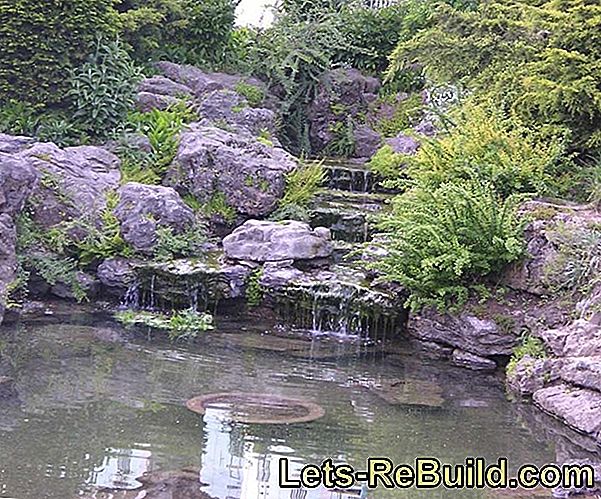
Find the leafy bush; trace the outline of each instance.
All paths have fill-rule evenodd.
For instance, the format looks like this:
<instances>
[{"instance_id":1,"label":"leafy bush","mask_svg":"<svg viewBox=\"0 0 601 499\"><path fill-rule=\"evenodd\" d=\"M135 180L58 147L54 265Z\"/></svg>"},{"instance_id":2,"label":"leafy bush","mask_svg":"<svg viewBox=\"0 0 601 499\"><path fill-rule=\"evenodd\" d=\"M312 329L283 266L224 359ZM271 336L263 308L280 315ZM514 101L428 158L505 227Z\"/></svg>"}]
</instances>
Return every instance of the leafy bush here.
<instances>
[{"instance_id":1,"label":"leafy bush","mask_svg":"<svg viewBox=\"0 0 601 499\"><path fill-rule=\"evenodd\" d=\"M200 313L193 309L186 309L188 310L174 312L169 315L156 312L127 310L115 313L115 318L120 322L127 326L142 325L158 329L163 329L168 331L170 339L174 341L181 339L194 339L201 332L214 329L213 318L209 313Z\"/></svg>"},{"instance_id":2,"label":"leafy bush","mask_svg":"<svg viewBox=\"0 0 601 499\"><path fill-rule=\"evenodd\" d=\"M545 193L544 179L551 175L563 151L561 143L557 141L544 142L514 121L503 118L499 113L486 108L468 104L450 117L455 123L446 132L433 139L424 138L416 155L405 155L403 162L408 167L404 173L410 178L410 183L417 183L423 187L436 188L444 183L471 180L490 183L497 193L504 197L517 193ZM386 159L390 160L389 166L378 166L380 171L391 174L395 165L401 162L397 156L390 155L374 159L376 163L384 165Z\"/></svg>"},{"instance_id":3,"label":"leafy bush","mask_svg":"<svg viewBox=\"0 0 601 499\"><path fill-rule=\"evenodd\" d=\"M119 28L118 18L113 6L114 0L48 0L41 2L34 0L0 0L0 84L0 104L4 104L13 98L31 104L53 104L61 102L68 88L67 74L69 70L79 65L94 48L95 42L99 37L109 39L115 36Z\"/></svg>"},{"instance_id":4,"label":"leafy bush","mask_svg":"<svg viewBox=\"0 0 601 499\"><path fill-rule=\"evenodd\" d=\"M207 241L206 228L200 224L198 222L193 228L181 234L174 234L170 228L162 227L157 228L157 242L154 251L155 259L159 261L167 261L175 258L191 256L198 253L200 246Z\"/></svg>"},{"instance_id":5,"label":"leafy bush","mask_svg":"<svg viewBox=\"0 0 601 499\"><path fill-rule=\"evenodd\" d=\"M401 174L401 169L405 162L406 158L404 154L395 153L393 149L390 145L386 144L379 149L369 161L367 165L369 169L385 179L398 179Z\"/></svg>"},{"instance_id":6,"label":"leafy bush","mask_svg":"<svg viewBox=\"0 0 601 499\"><path fill-rule=\"evenodd\" d=\"M516 210L519 199L514 196L502 200L491 186L474 181L467 181L460 184L443 184L435 189L417 187L394 199L392 213L382 220L380 227L386 240L387 256L374 264L387 278L403 284L410 293L408 304L415 310L425 305L435 305L440 308L462 305L468 298L470 288L482 279L501 271L505 265L518 259L523 251L523 223L517 220Z\"/></svg>"},{"instance_id":7,"label":"leafy bush","mask_svg":"<svg viewBox=\"0 0 601 499\"><path fill-rule=\"evenodd\" d=\"M231 41L235 18L235 8L238 3L233 0L125 0L119 7L124 28L124 39L132 47L134 56L139 61L145 61L164 59L204 66L221 64L226 60Z\"/></svg>"},{"instance_id":8,"label":"leafy bush","mask_svg":"<svg viewBox=\"0 0 601 499\"><path fill-rule=\"evenodd\" d=\"M337 12L326 8L312 8L309 18L302 5L290 5L287 9L278 12L273 26L258 33L249 50L249 59L253 74L267 81L269 86L282 100L282 137L285 146L295 152L310 152L308 132L307 106L316 96L320 75L332 66L333 62L332 56L335 50L342 48L346 43L340 28L340 17Z\"/></svg>"},{"instance_id":9,"label":"leafy bush","mask_svg":"<svg viewBox=\"0 0 601 499\"><path fill-rule=\"evenodd\" d=\"M94 137L104 137L125 122L128 113L133 108L136 86L142 75L141 70L135 65L119 42L111 42L106 44L99 43L96 51L89 61L73 72L70 81L70 90L67 94L75 110L74 118Z\"/></svg>"},{"instance_id":10,"label":"leafy bush","mask_svg":"<svg viewBox=\"0 0 601 499\"><path fill-rule=\"evenodd\" d=\"M417 61L425 66L429 76L435 80L460 82L473 91L475 99L493 102L530 126L539 127L543 125L557 134L566 134L572 149L581 152L599 151L601 144L601 66L597 63L601 58L601 4L584 0L559 1L545 0L534 2L519 0L495 0L481 3L477 9L466 11L442 4L433 15L428 28L418 32L411 39L401 40L391 57L388 78L392 79L408 65Z\"/></svg>"},{"instance_id":11,"label":"leafy bush","mask_svg":"<svg viewBox=\"0 0 601 499\"><path fill-rule=\"evenodd\" d=\"M405 99L397 101L397 95L383 99L384 102L394 106L394 112L392 116L388 118L383 118L374 124L374 128L378 131L385 137L393 137L408 128L416 124L423 113L423 107L421 95L417 93Z\"/></svg>"},{"instance_id":12,"label":"leafy bush","mask_svg":"<svg viewBox=\"0 0 601 499\"><path fill-rule=\"evenodd\" d=\"M308 216L307 209L325 180L325 170L322 163L316 163L302 162L300 166L291 172L286 177L286 186L284 194L280 200L278 205L278 209L272 214L271 218L276 220L293 219L306 219Z\"/></svg>"}]
</instances>

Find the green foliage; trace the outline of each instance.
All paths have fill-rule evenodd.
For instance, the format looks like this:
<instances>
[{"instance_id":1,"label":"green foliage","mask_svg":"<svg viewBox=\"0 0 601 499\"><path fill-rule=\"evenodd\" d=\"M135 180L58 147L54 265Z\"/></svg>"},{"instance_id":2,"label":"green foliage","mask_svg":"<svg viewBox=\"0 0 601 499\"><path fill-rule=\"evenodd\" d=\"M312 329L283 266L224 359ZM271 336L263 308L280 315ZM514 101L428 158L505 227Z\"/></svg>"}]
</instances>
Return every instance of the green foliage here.
<instances>
[{"instance_id":1,"label":"green foliage","mask_svg":"<svg viewBox=\"0 0 601 499\"><path fill-rule=\"evenodd\" d=\"M429 27L418 32L410 39L402 40L392 54L387 78L392 79L409 64L417 61L425 66L429 77L437 81L461 82L473 92L475 100L492 102L530 127L546 127L555 135L564 134L569 141L570 148L579 152L599 151L601 142L601 4L587 0L494 0L489 2L482 2L478 9L466 11L442 4L432 15Z\"/></svg>"},{"instance_id":2,"label":"green foliage","mask_svg":"<svg viewBox=\"0 0 601 499\"><path fill-rule=\"evenodd\" d=\"M273 26L257 34L249 50L249 61L254 74L268 82L268 86L275 91L282 100L282 133L285 146L295 152L310 152L308 133L307 107L316 95L321 74L333 65L332 54L338 48L342 48L346 43L340 28L340 16L336 11L320 8L311 11L309 19L303 6L291 5L286 10L279 11Z\"/></svg>"},{"instance_id":3,"label":"green foliage","mask_svg":"<svg viewBox=\"0 0 601 499\"><path fill-rule=\"evenodd\" d=\"M263 272L263 268L258 268L253 271L249 276L247 280L246 287L246 302L249 307L256 307L260 305L263 299L264 295L264 291L260 283Z\"/></svg>"},{"instance_id":4,"label":"green foliage","mask_svg":"<svg viewBox=\"0 0 601 499\"><path fill-rule=\"evenodd\" d=\"M434 139L423 139L422 144L416 155L405 156L406 172L412 181L431 188L436 188L444 183L471 180L490 183L501 197L507 197L514 193L545 193L544 179L553 174L553 169L563 151L560 141L544 141L530 133L517 123L507 120L497 112L469 104L450 117L456 122L447 132Z\"/></svg>"},{"instance_id":5,"label":"green foliage","mask_svg":"<svg viewBox=\"0 0 601 499\"><path fill-rule=\"evenodd\" d=\"M342 62L360 70L377 74L385 70L388 64L388 57L398 43L411 37L420 29L426 25L434 2L427 0L405 0L384 8L376 9L366 8L359 3L351 3L344 6L340 11L341 25L341 30L347 43L335 52L333 59L337 62Z\"/></svg>"},{"instance_id":6,"label":"green foliage","mask_svg":"<svg viewBox=\"0 0 601 499\"><path fill-rule=\"evenodd\" d=\"M96 137L104 137L124 122L134 103L136 85L142 76L141 70L135 65L119 42L99 43L96 51L88 61L72 73L70 80L70 90L67 94L75 110L74 117L88 133Z\"/></svg>"},{"instance_id":7,"label":"green foliage","mask_svg":"<svg viewBox=\"0 0 601 499\"><path fill-rule=\"evenodd\" d=\"M11 287L11 295L24 298L26 294L26 284L32 271L51 286L61 283L67 284L77 301L82 301L88 298L79 280L77 261L71 257L57 254L49 250L52 246L52 240L56 241L56 235L49 232L42 232L36 225L26 210L17 217L17 262L18 266L17 273L17 279Z\"/></svg>"},{"instance_id":8,"label":"green foliage","mask_svg":"<svg viewBox=\"0 0 601 499\"><path fill-rule=\"evenodd\" d=\"M393 203L392 212L383 219L380 226L386 240L387 255L374 265L390 279L400 283L411 293L408 303L414 310L426 305L434 305L441 309L463 305L469 296L469 288L482 279L501 271L505 265L518 259L523 251L523 223L516 218L516 210L519 199L513 196L503 200L496 193L492 186L472 180L460 184L446 183L434 189L417 187L396 198Z\"/></svg>"},{"instance_id":9,"label":"green foliage","mask_svg":"<svg viewBox=\"0 0 601 499\"><path fill-rule=\"evenodd\" d=\"M94 48L95 41L99 38L109 39L116 35L119 28L119 23L116 12L113 8L114 0L70 0L66 2L62 0L48 0L41 2L34 0L0 0L0 106L13 99L35 105L54 104L62 102L68 87L67 75L69 71L79 65Z\"/></svg>"},{"instance_id":10,"label":"green foliage","mask_svg":"<svg viewBox=\"0 0 601 499\"><path fill-rule=\"evenodd\" d=\"M124 38L133 50L134 57L139 61L159 60L163 59L203 66L224 64L227 60L232 41L232 31L234 26L236 1L230 0L124 0L119 7L124 28Z\"/></svg>"},{"instance_id":11,"label":"green foliage","mask_svg":"<svg viewBox=\"0 0 601 499\"><path fill-rule=\"evenodd\" d=\"M394 137L399 133L416 124L423 113L423 107L421 95L416 93L407 98L400 101L396 101L396 94L393 98L395 99L392 103L390 98L384 100L394 105L394 114L389 118L384 118L378 121L375 125L375 129L385 137Z\"/></svg>"},{"instance_id":12,"label":"green foliage","mask_svg":"<svg viewBox=\"0 0 601 499\"><path fill-rule=\"evenodd\" d=\"M193 339L197 337L199 333L214 329L213 318L209 313L200 313L193 309L188 309L183 311L175 311L169 315L156 312L127 310L115 313L115 317L118 321L127 326L143 325L153 328L167 330L170 338L173 341L183 339Z\"/></svg>"},{"instance_id":13,"label":"green foliage","mask_svg":"<svg viewBox=\"0 0 601 499\"><path fill-rule=\"evenodd\" d=\"M356 145L355 143L353 122L350 116L348 116L342 121L337 121L331 124L330 123L329 131L334 135L324 151L325 155L343 158L351 157L354 153Z\"/></svg>"},{"instance_id":14,"label":"green foliage","mask_svg":"<svg viewBox=\"0 0 601 499\"><path fill-rule=\"evenodd\" d=\"M185 102L181 101L165 110L154 109L145 113L137 112L130 114L130 122L137 131L144 134L148 137L152 148L151 167L154 179L161 179L177 153L179 142L179 135L184 125L196 119L197 115Z\"/></svg>"},{"instance_id":15,"label":"green foliage","mask_svg":"<svg viewBox=\"0 0 601 499\"><path fill-rule=\"evenodd\" d=\"M287 174L286 179L286 187L283 197L280 199L277 210L272 214L271 218L275 220L294 219L305 220L308 216L307 209L324 182L326 173L322 162L318 163L306 162L302 161L298 168Z\"/></svg>"},{"instance_id":16,"label":"green foliage","mask_svg":"<svg viewBox=\"0 0 601 499\"><path fill-rule=\"evenodd\" d=\"M243 81L239 81L235 86L234 90L239 94L245 97L251 107L259 107L263 103L265 96L265 92L261 88Z\"/></svg>"},{"instance_id":17,"label":"green foliage","mask_svg":"<svg viewBox=\"0 0 601 499\"><path fill-rule=\"evenodd\" d=\"M510 376L514 373L518 363L525 357L528 356L533 359L543 359L547 357L547 355L544 344L542 340L529 334L522 335L522 337L519 345L514 348L511 358L506 368L507 375Z\"/></svg>"},{"instance_id":18,"label":"green foliage","mask_svg":"<svg viewBox=\"0 0 601 499\"><path fill-rule=\"evenodd\" d=\"M79 125L70 120L62 113L51 111L41 112L29 104L19 101L11 100L4 105L0 106L0 133L5 133L13 135L22 135L35 137L42 141L53 142L62 147L76 145L86 140L85 133L80 129Z\"/></svg>"},{"instance_id":19,"label":"green foliage","mask_svg":"<svg viewBox=\"0 0 601 499\"><path fill-rule=\"evenodd\" d=\"M167 261L175 258L192 256L198 254L200 246L207 241L206 232L206 228L197 223L195 227L181 234L174 234L171 228L163 227L158 227L156 232L157 234L157 242L154 251L155 259L159 261Z\"/></svg>"},{"instance_id":20,"label":"green foliage","mask_svg":"<svg viewBox=\"0 0 601 499\"><path fill-rule=\"evenodd\" d=\"M379 149L369 161L367 165L370 170L376 173L381 177L385 179L398 179L401 174L401 169L405 162L406 158L404 154L395 153L393 149L390 145L386 144Z\"/></svg>"},{"instance_id":21,"label":"green foliage","mask_svg":"<svg viewBox=\"0 0 601 499\"><path fill-rule=\"evenodd\" d=\"M113 212L118 203L119 199L117 193L109 193L107 196L107 204L102 213L102 223L99 228L95 223L85 220L81 220L76 223L84 230L86 236L82 239L74 242L80 263L84 265L88 265L94 262L103 260L110 257L119 256L131 257L133 254L133 249L124 240L121 235L120 228L120 224Z\"/></svg>"}]
</instances>

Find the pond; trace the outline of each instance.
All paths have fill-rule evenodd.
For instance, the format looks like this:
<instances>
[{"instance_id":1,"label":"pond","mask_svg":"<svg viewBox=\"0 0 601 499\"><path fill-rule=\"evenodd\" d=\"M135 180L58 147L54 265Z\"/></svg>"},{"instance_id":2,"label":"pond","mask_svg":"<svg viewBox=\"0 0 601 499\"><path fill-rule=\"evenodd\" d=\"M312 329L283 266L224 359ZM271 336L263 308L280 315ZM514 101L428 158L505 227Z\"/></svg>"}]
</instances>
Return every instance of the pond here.
<instances>
[{"instance_id":1,"label":"pond","mask_svg":"<svg viewBox=\"0 0 601 499\"><path fill-rule=\"evenodd\" d=\"M307 491L306 495L295 495L278 487L278 458L287 456L295 473L304 463L320 463L327 458L363 467L368 456L387 456L397 463L412 462L416 456L435 456L446 462L463 462L467 456L481 456L493 461L505 455L515 467L525 463L541 464L555 461L557 441L531 406L507 403L500 380L417 358L402 341L374 347L348 340L282 335L251 320L219 319L217 330L205 334L193 343L170 343L158 333L128 332L103 314L65 313L30 321L2 330L0 373L15 378L18 396L0 402L0 497L32 498L106 497L92 494L99 487L134 489L142 472L195 469L209 496L217 498L356 498L360 492ZM201 416L185 408L186 401L192 397L221 392L260 392L317 403L326 413L316 421L284 425L225 422L213 409ZM383 491L370 491L367 497L449 497L449 491ZM452 497L496 497L485 491L453 493Z\"/></svg>"}]
</instances>

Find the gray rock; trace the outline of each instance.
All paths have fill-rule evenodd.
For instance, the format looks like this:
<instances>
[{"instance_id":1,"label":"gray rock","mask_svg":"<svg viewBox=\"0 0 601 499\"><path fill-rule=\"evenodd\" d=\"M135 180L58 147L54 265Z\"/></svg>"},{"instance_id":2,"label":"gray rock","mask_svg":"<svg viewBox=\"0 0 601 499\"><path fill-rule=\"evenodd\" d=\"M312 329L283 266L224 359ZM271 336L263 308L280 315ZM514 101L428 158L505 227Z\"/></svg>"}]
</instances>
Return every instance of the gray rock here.
<instances>
[{"instance_id":1,"label":"gray rock","mask_svg":"<svg viewBox=\"0 0 601 499\"><path fill-rule=\"evenodd\" d=\"M516 338L502 330L492 319L481 319L465 313L456 316L448 314L441 314L432 310L424 311L421 315L411 318L409 331L410 335L423 341L440 343L454 347L479 356L510 355L516 342Z\"/></svg>"},{"instance_id":2,"label":"gray rock","mask_svg":"<svg viewBox=\"0 0 601 499\"><path fill-rule=\"evenodd\" d=\"M177 99L180 98L192 97L193 91L186 85L174 81L164 76L156 75L149 78L144 79L140 84L138 88L139 92L172 97Z\"/></svg>"},{"instance_id":3,"label":"gray rock","mask_svg":"<svg viewBox=\"0 0 601 499\"><path fill-rule=\"evenodd\" d=\"M80 288L85 294L87 298L92 299L97 296L99 289L99 281L89 274L79 271L76 275L77 283ZM50 288L50 292L54 295L60 298L72 300L78 298L71 284L62 280L60 280Z\"/></svg>"},{"instance_id":4,"label":"gray rock","mask_svg":"<svg viewBox=\"0 0 601 499\"><path fill-rule=\"evenodd\" d=\"M271 262L267 262L264 264L259 283L263 289L276 289L281 288L303 277L304 273L293 266L294 260L281 260L283 261Z\"/></svg>"},{"instance_id":5,"label":"gray rock","mask_svg":"<svg viewBox=\"0 0 601 499\"><path fill-rule=\"evenodd\" d=\"M14 154L20 152L29 147L35 143L35 139L30 137L20 136L14 136L0 133L0 153Z\"/></svg>"},{"instance_id":6,"label":"gray rock","mask_svg":"<svg viewBox=\"0 0 601 499\"><path fill-rule=\"evenodd\" d=\"M17 397L18 395L16 387L15 380L12 378L5 376L0 376L0 400Z\"/></svg>"},{"instance_id":7,"label":"gray rock","mask_svg":"<svg viewBox=\"0 0 601 499\"><path fill-rule=\"evenodd\" d=\"M450 360L454 350L452 347L445 346L438 343L423 341L412 338L410 342L417 352L419 352L420 357L436 360Z\"/></svg>"},{"instance_id":8,"label":"gray rock","mask_svg":"<svg viewBox=\"0 0 601 499\"><path fill-rule=\"evenodd\" d=\"M476 371L492 371L496 370L497 366L495 362L491 360L459 349L455 349L452 354L451 363L456 366L465 368Z\"/></svg>"},{"instance_id":9,"label":"gray rock","mask_svg":"<svg viewBox=\"0 0 601 499\"><path fill-rule=\"evenodd\" d=\"M130 182L119 189L119 202L114 212L121 225L121 234L124 240L130 244L136 250L147 253L152 252L157 239L156 231L158 227L168 227L176 234L180 234L192 226L194 219L194 213L182 200L177 192L169 187L148 185Z\"/></svg>"},{"instance_id":10,"label":"gray rock","mask_svg":"<svg viewBox=\"0 0 601 499\"><path fill-rule=\"evenodd\" d=\"M563 360L560 375L563 380L578 386L598 391L601 391L601 357L571 357Z\"/></svg>"},{"instance_id":11,"label":"gray rock","mask_svg":"<svg viewBox=\"0 0 601 499\"><path fill-rule=\"evenodd\" d=\"M579 319L566 326L556 329L552 329L541 332L540 335L544 342L554 355L561 357L578 357L601 356L601 326L583 319Z\"/></svg>"},{"instance_id":12,"label":"gray rock","mask_svg":"<svg viewBox=\"0 0 601 499\"><path fill-rule=\"evenodd\" d=\"M0 214L5 213L12 217L21 211L27 199L31 194L39 181L40 175L32 166L25 161L15 156L5 154L0 152Z\"/></svg>"},{"instance_id":13,"label":"gray rock","mask_svg":"<svg viewBox=\"0 0 601 499\"><path fill-rule=\"evenodd\" d=\"M382 139L380 134L367 125L360 125L354 128L354 132L355 151L354 155L359 158L371 158L377 151L380 146Z\"/></svg>"},{"instance_id":14,"label":"gray rock","mask_svg":"<svg viewBox=\"0 0 601 499\"><path fill-rule=\"evenodd\" d=\"M539 201L530 201L521 207L522 215L533 219L525 229L525 235L528 256L512 266L505 276L505 282L511 288L542 296L552 296L560 286L566 286L567 277L573 270L574 260L570 256L582 253L582 242L595 239L594 227L601 222L601 212L582 206L562 205ZM592 275L587 277L591 281L596 277Z\"/></svg>"},{"instance_id":15,"label":"gray rock","mask_svg":"<svg viewBox=\"0 0 601 499\"><path fill-rule=\"evenodd\" d=\"M119 158L104 148L89 146L83 146L61 149L50 143L37 143L18 155L39 173L42 178L33 194L36 198L33 217L44 230L50 228L61 222L75 220L84 221L99 226L101 222L101 215L106 206L108 194L118 188L120 180Z\"/></svg>"},{"instance_id":16,"label":"gray rock","mask_svg":"<svg viewBox=\"0 0 601 499\"><path fill-rule=\"evenodd\" d=\"M11 217L7 214L0 214L0 322L1 324L4 316L6 300L8 296L8 287L14 280L17 266L16 251L16 242L17 238L15 225Z\"/></svg>"},{"instance_id":17,"label":"gray rock","mask_svg":"<svg viewBox=\"0 0 601 499\"><path fill-rule=\"evenodd\" d=\"M167 95L156 94L148 92L139 92L136 96L136 108L142 112L149 112L155 109L160 110L164 110L180 102L177 98Z\"/></svg>"},{"instance_id":18,"label":"gray rock","mask_svg":"<svg viewBox=\"0 0 601 499\"><path fill-rule=\"evenodd\" d=\"M506 383L509 389L513 392L521 396L530 396L535 392L540 389L559 379L559 372L561 368L562 361L558 359L537 359L527 355L520 359L513 370L507 373Z\"/></svg>"},{"instance_id":19,"label":"gray rock","mask_svg":"<svg viewBox=\"0 0 601 499\"><path fill-rule=\"evenodd\" d=\"M181 193L190 193L202 203L207 204L219 199L238 214L248 217L265 216L274 211L284 191L286 174L296 168L297 162L292 156L282 149L265 145L250 137L232 133L213 127L193 126L182 134L178 154L165 179L165 184L173 187Z\"/></svg>"},{"instance_id":20,"label":"gray rock","mask_svg":"<svg viewBox=\"0 0 601 499\"><path fill-rule=\"evenodd\" d=\"M204 72L198 68L188 65L180 65L170 62L159 62L156 65L160 72L168 79L191 90L196 97L201 97L206 94L215 90L229 89L233 90L238 83L242 80L252 85L264 88L264 84L260 81L256 79L222 73L210 73Z\"/></svg>"},{"instance_id":21,"label":"gray rock","mask_svg":"<svg viewBox=\"0 0 601 499\"><path fill-rule=\"evenodd\" d=\"M316 96L308 109L308 116L310 124L310 139L313 152L318 153L324 150L332 140L334 136L331 130L333 125L347 119L354 120L368 111L369 105L375 99L381 83L376 78L365 76L355 69L345 68L340 68L325 72L321 78ZM342 112L334 110L336 107L340 108Z\"/></svg>"},{"instance_id":22,"label":"gray rock","mask_svg":"<svg viewBox=\"0 0 601 499\"><path fill-rule=\"evenodd\" d=\"M395 153L402 154L412 155L416 153L420 146L418 140L412 136L405 134L401 132L395 137L386 140L386 143L392 148Z\"/></svg>"},{"instance_id":23,"label":"gray rock","mask_svg":"<svg viewBox=\"0 0 601 499\"><path fill-rule=\"evenodd\" d=\"M267 221L249 220L224 239L223 246L226 256L233 259L263 262L283 260L307 260L319 258L326 258L332 255L333 251L329 230L321 228L312 229L308 224L296 221L274 222Z\"/></svg>"},{"instance_id":24,"label":"gray rock","mask_svg":"<svg viewBox=\"0 0 601 499\"><path fill-rule=\"evenodd\" d=\"M601 393L587 389L571 387L563 384L537 390L532 397L538 407L557 418L573 428L590 436L601 444Z\"/></svg>"},{"instance_id":25,"label":"gray rock","mask_svg":"<svg viewBox=\"0 0 601 499\"><path fill-rule=\"evenodd\" d=\"M250 107L244 97L231 90L224 89L211 92L198 103L198 113L202 118L200 124L204 126L212 126L223 127L219 124L224 124L232 131L258 136L261 131L265 130L274 136L276 132L276 117L274 112L268 109Z\"/></svg>"},{"instance_id":26,"label":"gray rock","mask_svg":"<svg viewBox=\"0 0 601 499\"><path fill-rule=\"evenodd\" d=\"M98 267L97 272L97 276L100 282L108 293L117 296L122 296L123 294L135 280L136 275L133 263L129 260L117 257L104 260Z\"/></svg>"}]
</instances>

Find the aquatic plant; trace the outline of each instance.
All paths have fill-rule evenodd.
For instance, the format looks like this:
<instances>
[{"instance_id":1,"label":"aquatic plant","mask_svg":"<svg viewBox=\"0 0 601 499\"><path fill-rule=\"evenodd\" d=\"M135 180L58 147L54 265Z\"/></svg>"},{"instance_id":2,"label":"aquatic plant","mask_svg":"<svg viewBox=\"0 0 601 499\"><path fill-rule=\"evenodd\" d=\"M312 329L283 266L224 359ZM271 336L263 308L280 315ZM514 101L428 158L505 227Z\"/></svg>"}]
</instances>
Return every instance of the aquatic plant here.
<instances>
[{"instance_id":1,"label":"aquatic plant","mask_svg":"<svg viewBox=\"0 0 601 499\"><path fill-rule=\"evenodd\" d=\"M187 309L183 311L175 311L171 314L166 314L157 312L129 310L117 312L114 316L118 321L127 326L141 325L168 331L169 338L172 340L187 339L193 339L201 332L205 332L214 328L212 315L208 313L200 313L193 309Z\"/></svg>"}]
</instances>

